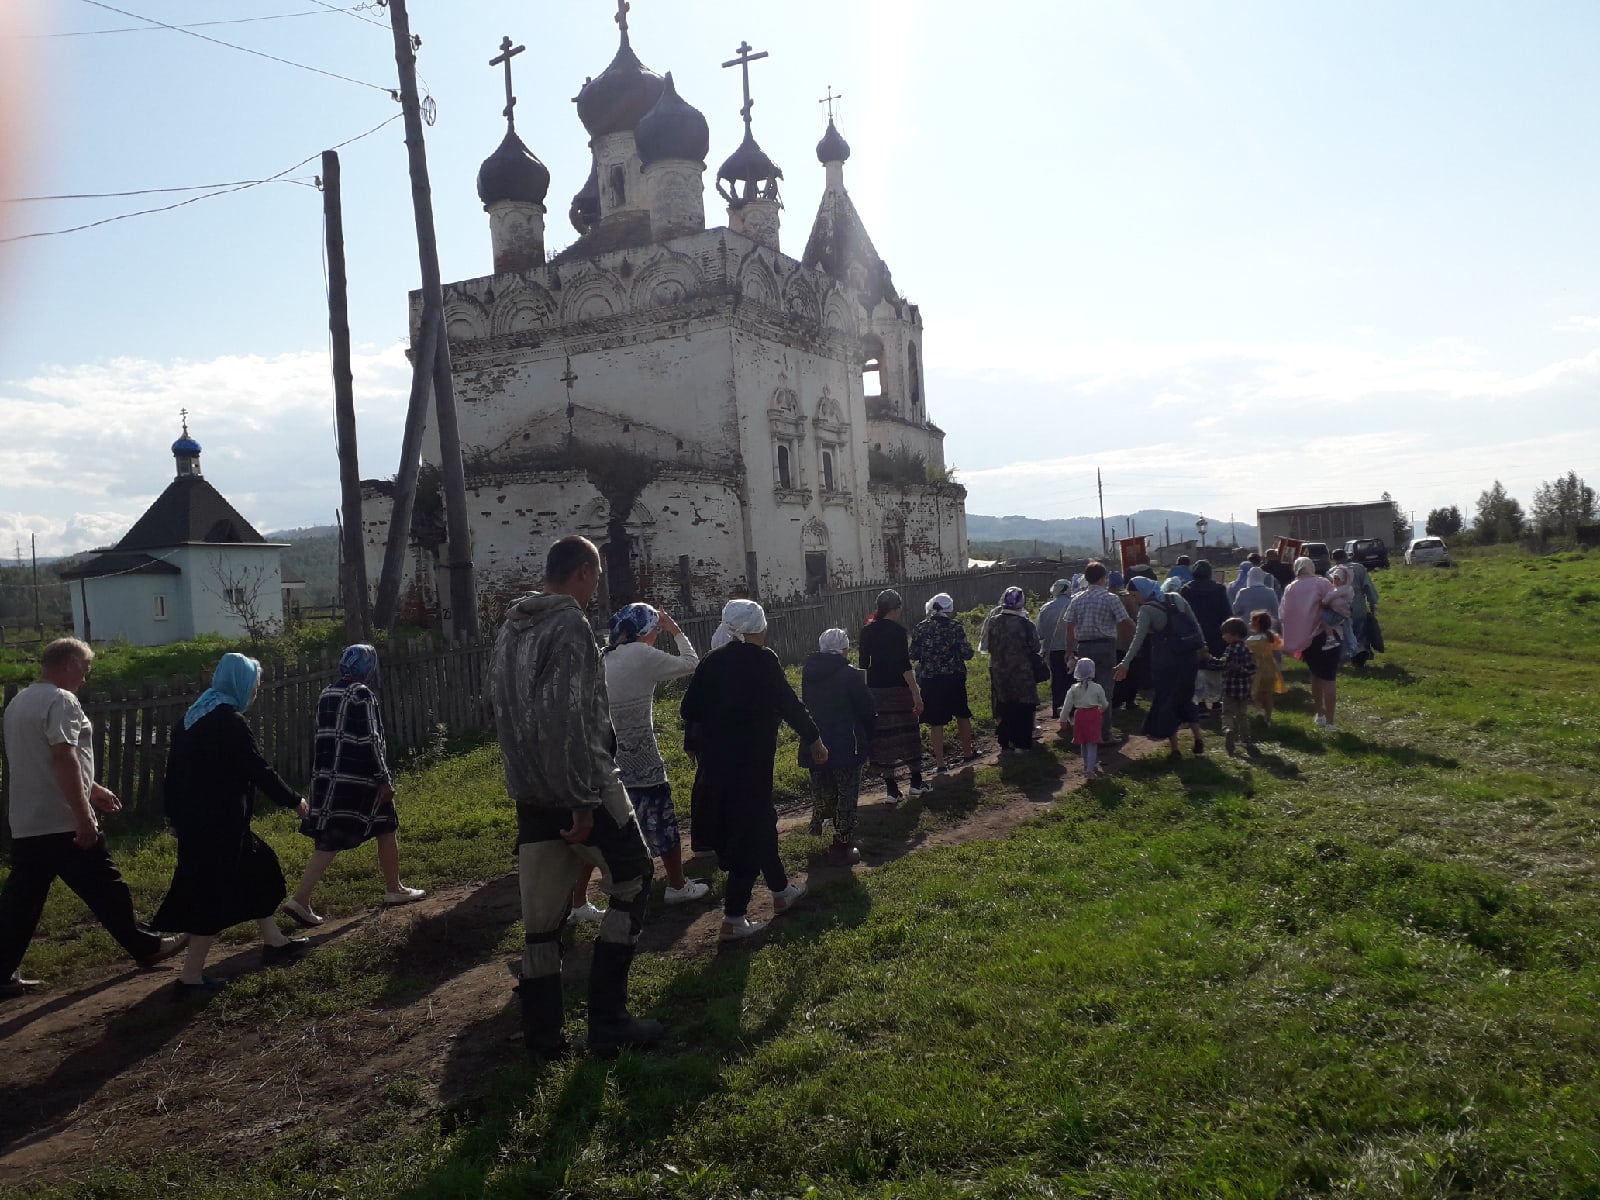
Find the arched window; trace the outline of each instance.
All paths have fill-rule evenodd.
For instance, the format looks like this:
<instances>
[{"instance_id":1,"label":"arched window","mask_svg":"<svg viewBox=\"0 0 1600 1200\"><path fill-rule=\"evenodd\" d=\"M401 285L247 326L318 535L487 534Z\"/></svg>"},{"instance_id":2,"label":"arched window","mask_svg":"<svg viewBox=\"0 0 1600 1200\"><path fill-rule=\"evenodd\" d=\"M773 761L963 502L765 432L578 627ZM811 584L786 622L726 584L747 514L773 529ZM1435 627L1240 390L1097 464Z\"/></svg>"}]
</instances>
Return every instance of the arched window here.
<instances>
[{"instance_id":1,"label":"arched window","mask_svg":"<svg viewBox=\"0 0 1600 1200\"><path fill-rule=\"evenodd\" d=\"M831 492L835 490L835 471L832 451L824 450L821 455L822 479L822 491Z\"/></svg>"},{"instance_id":2,"label":"arched window","mask_svg":"<svg viewBox=\"0 0 1600 1200\"><path fill-rule=\"evenodd\" d=\"M862 373L864 398L869 401L882 398L885 394L883 364L884 348L880 339L873 335L869 335L862 340L861 346L863 361Z\"/></svg>"},{"instance_id":3,"label":"arched window","mask_svg":"<svg viewBox=\"0 0 1600 1200\"><path fill-rule=\"evenodd\" d=\"M782 489L790 489L792 485L791 469L789 448L785 445L778 445L777 453L778 486Z\"/></svg>"},{"instance_id":4,"label":"arched window","mask_svg":"<svg viewBox=\"0 0 1600 1200\"><path fill-rule=\"evenodd\" d=\"M616 206L620 207L626 204L626 176L623 167L619 165L613 167L610 174L611 188L613 192Z\"/></svg>"},{"instance_id":5,"label":"arched window","mask_svg":"<svg viewBox=\"0 0 1600 1200\"><path fill-rule=\"evenodd\" d=\"M910 405L912 414L920 413L922 403L920 369L918 350L915 342L909 342L908 347L908 370Z\"/></svg>"}]
</instances>

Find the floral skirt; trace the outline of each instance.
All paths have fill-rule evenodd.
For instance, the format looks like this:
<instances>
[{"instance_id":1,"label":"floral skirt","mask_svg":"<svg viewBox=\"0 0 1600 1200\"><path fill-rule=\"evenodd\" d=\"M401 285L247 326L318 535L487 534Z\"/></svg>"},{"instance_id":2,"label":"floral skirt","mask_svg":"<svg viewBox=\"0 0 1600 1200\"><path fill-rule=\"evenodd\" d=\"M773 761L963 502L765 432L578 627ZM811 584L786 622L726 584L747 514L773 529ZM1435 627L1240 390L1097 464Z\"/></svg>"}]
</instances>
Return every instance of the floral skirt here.
<instances>
[{"instance_id":1,"label":"floral skirt","mask_svg":"<svg viewBox=\"0 0 1600 1200\"><path fill-rule=\"evenodd\" d=\"M869 689L878 711L871 742L871 762L877 767L892 767L902 763L919 761L923 749L917 719L913 714L913 704L911 690L903 685Z\"/></svg>"}]
</instances>

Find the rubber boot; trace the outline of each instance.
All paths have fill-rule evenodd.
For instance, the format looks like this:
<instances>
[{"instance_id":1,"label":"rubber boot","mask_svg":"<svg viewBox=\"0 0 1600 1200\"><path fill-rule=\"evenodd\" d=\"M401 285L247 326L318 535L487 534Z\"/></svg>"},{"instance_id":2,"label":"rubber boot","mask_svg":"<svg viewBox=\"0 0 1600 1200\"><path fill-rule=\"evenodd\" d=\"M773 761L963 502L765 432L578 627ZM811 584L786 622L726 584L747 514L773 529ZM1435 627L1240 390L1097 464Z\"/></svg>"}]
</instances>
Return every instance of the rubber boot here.
<instances>
[{"instance_id":1,"label":"rubber boot","mask_svg":"<svg viewBox=\"0 0 1600 1200\"><path fill-rule=\"evenodd\" d=\"M530 979L524 978L514 990L520 999L526 1050L530 1063L536 1065L568 1056L572 1049L563 1034L564 1009L561 976L557 974Z\"/></svg>"},{"instance_id":2,"label":"rubber boot","mask_svg":"<svg viewBox=\"0 0 1600 1200\"><path fill-rule=\"evenodd\" d=\"M657 1020L635 1017L627 1011L626 1002L628 977L635 951L632 946L598 940L594 947L589 983L589 1048L596 1053L608 1057L623 1049L651 1049L664 1037L664 1026Z\"/></svg>"}]
</instances>

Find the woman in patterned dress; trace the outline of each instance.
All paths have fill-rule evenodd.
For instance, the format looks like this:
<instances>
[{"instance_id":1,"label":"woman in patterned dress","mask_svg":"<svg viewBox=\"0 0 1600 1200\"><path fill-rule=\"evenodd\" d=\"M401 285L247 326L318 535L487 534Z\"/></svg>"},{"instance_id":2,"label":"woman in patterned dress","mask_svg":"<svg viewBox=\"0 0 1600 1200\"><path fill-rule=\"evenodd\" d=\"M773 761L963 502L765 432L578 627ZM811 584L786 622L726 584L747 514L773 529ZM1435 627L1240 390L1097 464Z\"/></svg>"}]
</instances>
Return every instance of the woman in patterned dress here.
<instances>
[{"instance_id":1,"label":"woman in patterned dress","mask_svg":"<svg viewBox=\"0 0 1600 1200\"><path fill-rule=\"evenodd\" d=\"M957 723L963 761L973 758L973 732L967 690L967 664L974 652L964 627L953 615L954 601L948 593L938 593L927 602L925 620L917 625L911 636L909 653L916 666L916 677L921 688L924 706L920 721L929 728L930 747L937 772L945 769L944 739L945 727L952 719Z\"/></svg>"},{"instance_id":2,"label":"woman in patterned dress","mask_svg":"<svg viewBox=\"0 0 1600 1200\"><path fill-rule=\"evenodd\" d=\"M305 928L320 925L324 919L310 903L316 886L337 855L375 838L380 869L386 883L385 904L394 905L419 901L426 892L401 883L397 834L399 824L392 773L387 765L382 724L374 688L378 675L378 656L374 647L365 643L347 646L339 660L340 678L321 693L317 705L314 765L309 811L299 830L314 841L314 849L295 894L282 904L282 911Z\"/></svg>"}]
</instances>

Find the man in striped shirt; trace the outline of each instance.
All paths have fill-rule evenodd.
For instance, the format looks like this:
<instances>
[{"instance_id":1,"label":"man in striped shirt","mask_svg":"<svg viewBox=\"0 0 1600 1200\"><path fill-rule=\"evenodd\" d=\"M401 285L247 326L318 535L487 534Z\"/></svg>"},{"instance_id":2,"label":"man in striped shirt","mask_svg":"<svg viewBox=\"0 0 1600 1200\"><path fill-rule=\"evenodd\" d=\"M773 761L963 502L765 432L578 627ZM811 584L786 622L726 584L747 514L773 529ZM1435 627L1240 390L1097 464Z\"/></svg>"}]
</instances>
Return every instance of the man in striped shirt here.
<instances>
[{"instance_id":1,"label":"man in striped shirt","mask_svg":"<svg viewBox=\"0 0 1600 1200\"><path fill-rule=\"evenodd\" d=\"M1066 629L1067 655L1088 657L1095 663L1096 677L1110 679L1116 664L1116 639L1120 627L1131 633L1134 624L1121 600L1106 587L1108 571L1102 563L1092 560L1085 569L1084 577L1089 586L1070 601L1063 620ZM1107 721L1103 728L1101 745L1116 745L1122 741Z\"/></svg>"}]
</instances>

